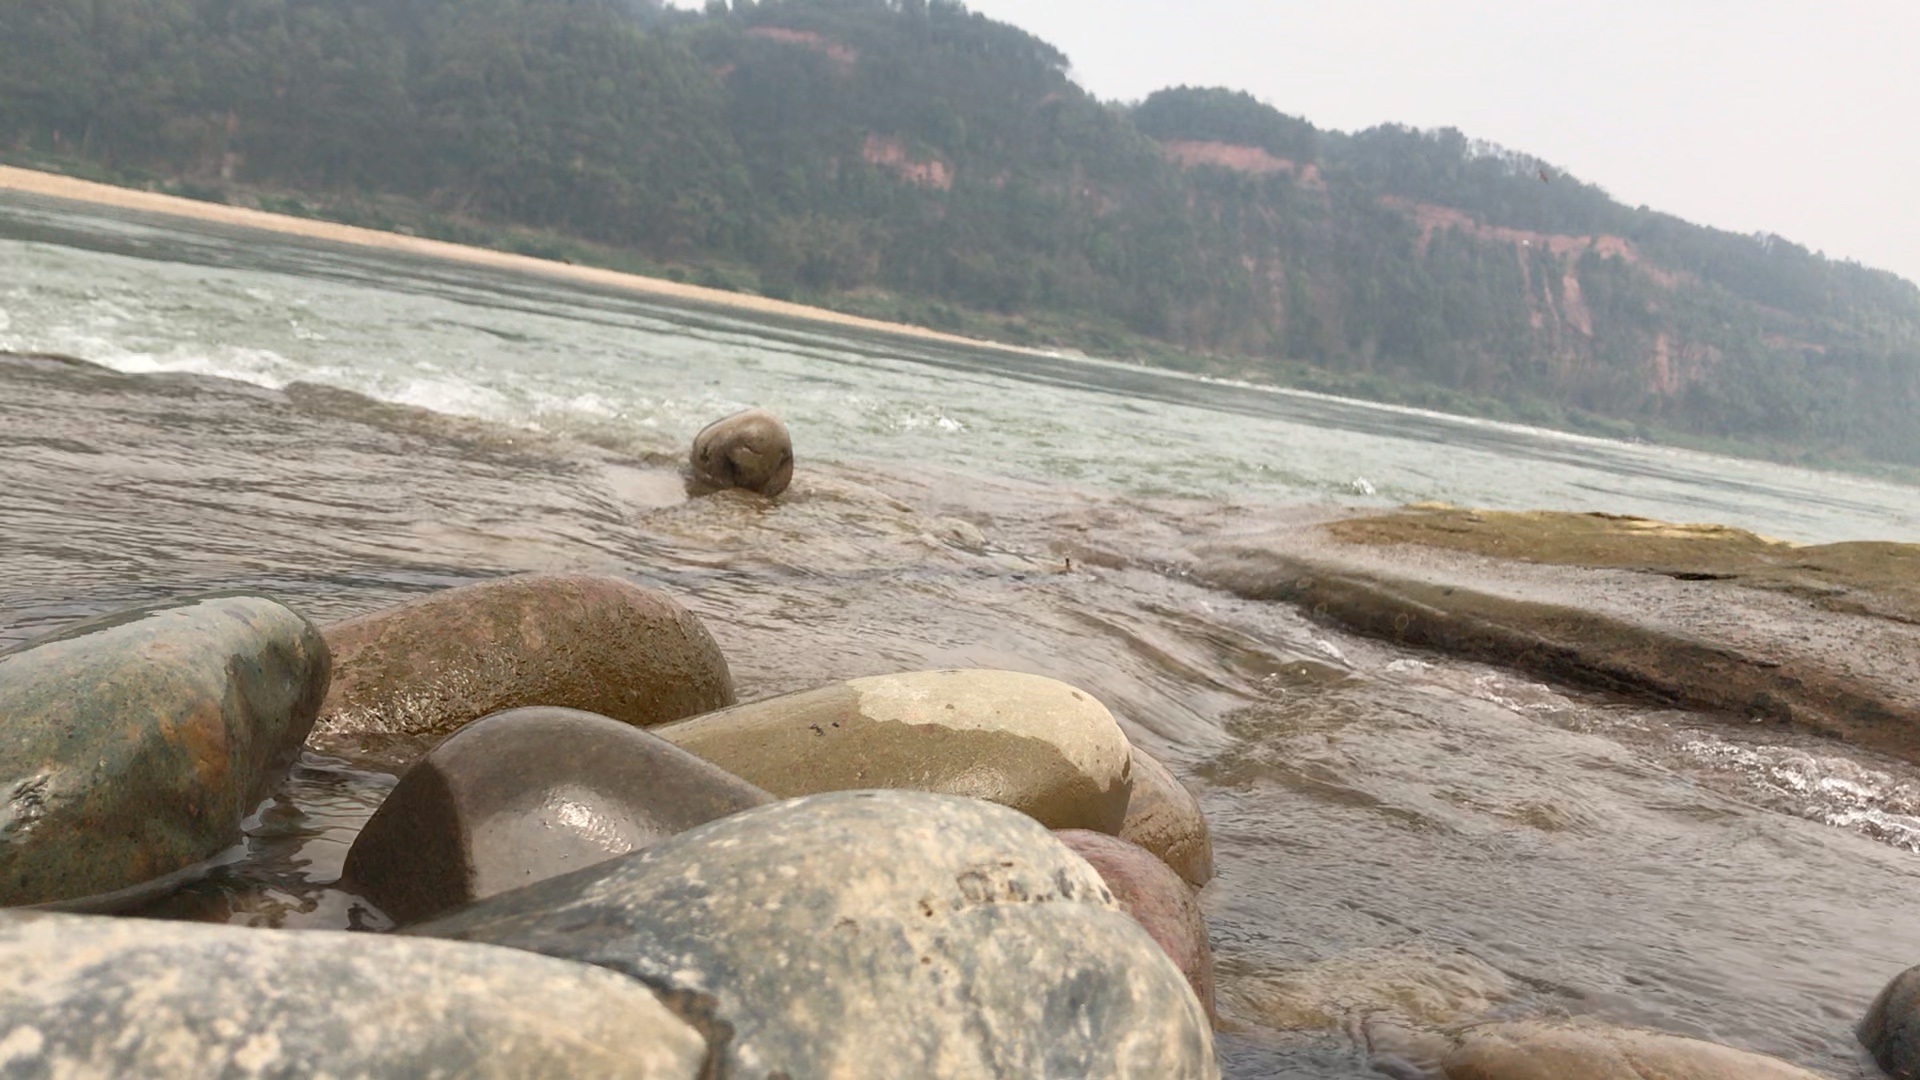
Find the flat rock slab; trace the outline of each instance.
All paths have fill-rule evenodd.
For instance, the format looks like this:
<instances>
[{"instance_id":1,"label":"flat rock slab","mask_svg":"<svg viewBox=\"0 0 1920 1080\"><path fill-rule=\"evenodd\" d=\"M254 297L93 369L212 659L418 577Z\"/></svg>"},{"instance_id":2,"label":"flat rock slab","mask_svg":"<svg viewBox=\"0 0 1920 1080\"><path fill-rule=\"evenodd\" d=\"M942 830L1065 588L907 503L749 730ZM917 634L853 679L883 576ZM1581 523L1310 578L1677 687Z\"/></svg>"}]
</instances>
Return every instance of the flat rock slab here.
<instances>
[{"instance_id":1,"label":"flat rock slab","mask_svg":"<svg viewBox=\"0 0 1920 1080\"><path fill-rule=\"evenodd\" d=\"M1537 676L1747 720L1791 724L1920 763L1920 619L1913 601L1920 546L1858 543L1804 549L1731 529L1585 514L1509 514L1438 507L1253 531L1214 540L1195 549L1197 579L1251 598L1292 602L1357 632L1524 670Z\"/></svg>"},{"instance_id":2,"label":"flat rock slab","mask_svg":"<svg viewBox=\"0 0 1920 1080\"><path fill-rule=\"evenodd\" d=\"M1204 918L1191 889L1183 879L1151 852L1126 840L1086 830L1061 830L1055 835L1096 869L1123 909L1148 932L1180 970L1210 1017L1215 1015L1215 993L1212 951Z\"/></svg>"},{"instance_id":3,"label":"flat rock slab","mask_svg":"<svg viewBox=\"0 0 1920 1080\"><path fill-rule=\"evenodd\" d=\"M524 708L494 714L463 728L417 762L402 778L357 836L346 860L343 887L354 889L401 923L424 919L463 904L586 867L647 846L699 824L775 801L771 795L645 731L591 713L561 708Z\"/></svg>"},{"instance_id":4,"label":"flat rock slab","mask_svg":"<svg viewBox=\"0 0 1920 1080\"><path fill-rule=\"evenodd\" d=\"M1131 791L1127 812L1117 836L1152 852L1195 888L1201 887L1213 878L1214 866L1209 826L1195 796L1165 765L1136 746L1132 748Z\"/></svg>"},{"instance_id":5,"label":"flat rock slab","mask_svg":"<svg viewBox=\"0 0 1920 1080\"><path fill-rule=\"evenodd\" d=\"M264 596L206 596L144 607L83 623L0 654L0 906L77 902L106 908L139 899L140 887L209 859L240 839L240 824L285 773L311 727L328 682L329 653L320 633L304 617Z\"/></svg>"},{"instance_id":6,"label":"flat rock slab","mask_svg":"<svg viewBox=\"0 0 1920 1080\"><path fill-rule=\"evenodd\" d=\"M484 715L524 706L556 706L591 711L637 727L654 725L729 706L735 701L730 673L716 643L691 612L666 595L615 577L524 575L451 589L396 607L334 624L324 631L334 658L334 676L314 735L320 743L346 743L384 736L443 736Z\"/></svg>"},{"instance_id":7,"label":"flat rock slab","mask_svg":"<svg viewBox=\"0 0 1920 1080\"><path fill-rule=\"evenodd\" d=\"M1131 747L1114 718L1093 696L1060 681L1023 673L987 670L941 670L870 677L745 704L656 729L660 736L782 798L838 790L896 788L968 796L1019 809L1049 827L1117 832L1124 821L1131 790Z\"/></svg>"},{"instance_id":8,"label":"flat rock slab","mask_svg":"<svg viewBox=\"0 0 1920 1080\"><path fill-rule=\"evenodd\" d=\"M1441 1070L1445 1080L1649 1080L1656 1077L1677 1080L1822 1080L1818 1075L1774 1058L1698 1040L1656 1032L1536 1021L1494 1024L1470 1028L1454 1036L1455 1045L1442 1061Z\"/></svg>"},{"instance_id":9,"label":"flat rock slab","mask_svg":"<svg viewBox=\"0 0 1920 1080\"><path fill-rule=\"evenodd\" d=\"M184 1077L398 1076L527 1077L619 1076L656 1080L704 1078L709 1049L697 1032L671 1014L645 987L603 970L513 950L414 938L327 931L276 931L104 917L0 911L0 1066L9 1076Z\"/></svg>"},{"instance_id":10,"label":"flat rock slab","mask_svg":"<svg viewBox=\"0 0 1920 1080\"><path fill-rule=\"evenodd\" d=\"M1875 999L1856 1030L1859 1041L1893 1080L1913 1080L1920 1077L1920 966L1909 969L1894 978Z\"/></svg>"},{"instance_id":11,"label":"flat rock slab","mask_svg":"<svg viewBox=\"0 0 1920 1080\"><path fill-rule=\"evenodd\" d=\"M710 1037L725 1075L760 1077L1217 1077L1207 1017L1179 972L1146 933L1120 910L1096 871L1029 817L977 800L899 791L827 793L746 811L593 868L487 900L407 933L489 942L601 965L639 979Z\"/></svg>"}]
</instances>

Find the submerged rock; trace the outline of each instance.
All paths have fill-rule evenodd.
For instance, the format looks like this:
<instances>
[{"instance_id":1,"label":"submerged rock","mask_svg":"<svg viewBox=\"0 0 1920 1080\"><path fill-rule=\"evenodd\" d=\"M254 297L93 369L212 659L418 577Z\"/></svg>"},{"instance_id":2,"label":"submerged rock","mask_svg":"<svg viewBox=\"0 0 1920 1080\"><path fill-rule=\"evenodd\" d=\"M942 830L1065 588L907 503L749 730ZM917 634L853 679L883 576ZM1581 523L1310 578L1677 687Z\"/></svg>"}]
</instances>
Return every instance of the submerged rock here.
<instances>
[{"instance_id":1,"label":"submerged rock","mask_svg":"<svg viewBox=\"0 0 1920 1080\"><path fill-rule=\"evenodd\" d=\"M1120 911L1095 870L1036 823L1018 813L975 800L897 791L829 793L755 809L690 830L641 852L496 897L406 932L512 946L608 967L644 981L714 1041L723 1075L982 1078L1019 1076L1218 1077L1206 1015L1176 968L1148 935Z\"/></svg>"},{"instance_id":2,"label":"submerged rock","mask_svg":"<svg viewBox=\"0 0 1920 1080\"><path fill-rule=\"evenodd\" d=\"M716 643L696 618L672 598L617 577L524 575L457 588L329 626L325 633L334 655L334 677L315 734L329 740L368 735L445 735L480 717L509 708L540 705L582 709L637 726L649 726L725 707L735 701L730 673Z\"/></svg>"},{"instance_id":3,"label":"submerged rock","mask_svg":"<svg viewBox=\"0 0 1920 1080\"><path fill-rule=\"evenodd\" d=\"M1209 1016L1215 1016L1213 959L1204 918L1187 884L1153 853L1126 840L1086 830L1060 830L1055 836L1095 868L1122 908L1142 926L1180 970Z\"/></svg>"},{"instance_id":4,"label":"submerged rock","mask_svg":"<svg viewBox=\"0 0 1920 1080\"><path fill-rule=\"evenodd\" d=\"M770 497L780 494L791 482L794 464L791 437L783 423L772 413L763 409L749 409L708 424L694 437L690 457L694 486L701 493L734 488L746 489Z\"/></svg>"},{"instance_id":5,"label":"submerged rock","mask_svg":"<svg viewBox=\"0 0 1920 1080\"><path fill-rule=\"evenodd\" d=\"M1857 1038L1893 1080L1913 1080L1920 1077L1920 965L1905 971L1891 980L1873 1002L1856 1030Z\"/></svg>"},{"instance_id":6,"label":"submerged rock","mask_svg":"<svg viewBox=\"0 0 1920 1080\"><path fill-rule=\"evenodd\" d=\"M1453 1046L1440 1063L1445 1080L1646 1080L1652 1076L1690 1080L1820 1080L1815 1074L1777 1059L1700 1040L1656 1032L1547 1021L1524 1021L1471 1027L1453 1036Z\"/></svg>"},{"instance_id":7,"label":"submerged rock","mask_svg":"<svg viewBox=\"0 0 1920 1080\"><path fill-rule=\"evenodd\" d=\"M707 1046L698 1033L670 1013L645 987L603 970L512 950L403 937L327 931L280 932L148 920L4 912L0 925L0 1060L9 1076L426 1076L521 1077L626 1076L656 1080L695 1080L706 1075Z\"/></svg>"},{"instance_id":8,"label":"submerged rock","mask_svg":"<svg viewBox=\"0 0 1920 1080\"><path fill-rule=\"evenodd\" d=\"M190 870L239 840L242 819L258 805L296 757L327 687L329 666L326 642L307 619L268 598L238 595L201 597L138 608L82 624L0 654L0 906L79 901L82 906L108 908L136 901L174 874Z\"/></svg>"},{"instance_id":9,"label":"submerged rock","mask_svg":"<svg viewBox=\"0 0 1920 1080\"><path fill-rule=\"evenodd\" d=\"M1150 851L1197 889L1212 879L1214 869L1209 827L1196 798L1162 763L1139 749L1132 747L1131 796L1118 836Z\"/></svg>"},{"instance_id":10,"label":"submerged rock","mask_svg":"<svg viewBox=\"0 0 1920 1080\"><path fill-rule=\"evenodd\" d=\"M1131 747L1110 712L1090 695L1060 681L1023 673L987 670L942 670L875 676L754 702L661 727L658 735L782 798L838 790L897 788L968 796L1013 807L1052 828L1086 828L1113 834L1124 821L1130 792Z\"/></svg>"},{"instance_id":11,"label":"submerged rock","mask_svg":"<svg viewBox=\"0 0 1920 1080\"><path fill-rule=\"evenodd\" d=\"M468 902L560 875L644 847L696 825L774 800L765 792L651 734L595 714L561 708L525 708L498 713L471 724L443 742L409 770L359 833L345 861L345 883L400 922L420 920Z\"/></svg>"}]
</instances>

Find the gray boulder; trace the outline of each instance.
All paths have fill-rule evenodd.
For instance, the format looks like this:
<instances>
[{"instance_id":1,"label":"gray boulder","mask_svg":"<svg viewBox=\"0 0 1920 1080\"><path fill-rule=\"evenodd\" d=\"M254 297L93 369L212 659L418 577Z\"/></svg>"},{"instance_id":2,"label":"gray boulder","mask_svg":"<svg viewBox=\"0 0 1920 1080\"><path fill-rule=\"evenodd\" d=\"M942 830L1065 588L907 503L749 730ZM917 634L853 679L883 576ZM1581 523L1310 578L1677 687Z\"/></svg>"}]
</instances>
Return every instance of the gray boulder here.
<instances>
[{"instance_id":1,"label":"gray boulder","mask_svg":"<svg viewBox=\"0 0 1920 1080\"><path fill-rule=\"evenodd\" d=\"M690 455L693 491L697 494L740 487L772 498L786 489L791 480L794 464L791 435L776 415L764 409L749 409L712 422L695 435Z\"/></svg>"},{"instance_id":2,"label":"gray boulder","mask_svg":"<svg viewBox=\"0 0 1920 1080\"><path fill-rule=\"evenodd\" d=\"M1117 832L1126 815L1130 789L1131 747L1116 721L1099 700L1067 683L1021 672L966 669L901 673L869 677L749 703L658 728L658 735L782 798L838 790L897 788L968 796L1019 809L1049 827Z\"/></svg>"},{"instance_id":3,"label":"gray boulder","mask_svg":"<svg viewBox=\"0 0 1920 1080\"><path fill-rule=\"evenodd\" d=\"M379 736L443 736L482 716L517 707L541 705L585 709L637 727L653 725L725 707L735 701L730 673L718 646L692 613L668 596L619 578L569 575L523 575L442 591L409 603L331 625L325 631L334 659L334 677L315 732L320 741L338 743Z\"/></svg>"},{"instance_id":4,"label":"gray boulder","mask_svg":"<svg viewBox=\"0 0 1920 1080\"><path fill-rule=\"evenodd\" d=\"M137 901L237 842L242 822L284 774L312 725L328 683L329 653L320 633L303 617L268 598L236 595L195 598L132 609L0 652L0 906L61 902L106 909Z\"/></svg>"},{"instance_id":5,"label":"gray boulder","mask_svg":"<svg viewBox=\"0 0 1920 1080\"><path fill-rule=\"evenodd\" d=\"M1093 868L1020 813L975 800L897 791L822 794L752 810L690 830L651 848L485 901L407 933L489 942L602 965L640 979L712 1040L725 1075L764 1077L1218 1077L1206 1015L1178 971L1148 935L1121 911Z\"/></svg>"},{"instance_id":6,"label":"gray boulder","mask_svg":"<svg viewBox=\"0 0 1920 1080\"><path fill-rule=\"evenodd\" d=\"M475 722L437 746L405 774L358 835L346 859L344 887L356 890L401 923L420 920L466 903L576 870L651 844L696 825L774 800L765 792L651 734L592 713L560 708L525 708L498 713Z\"/></svg>"},{"instance_id":7,"label":"gray boulder","mask_svg":"<svg viewBox=\"0 0 1920 1080\"><path fill-rule=\"evenodd\" d=\"M1882 1069L1895 1080L1913 1080L1920 1077L1920 965L1905 971L1891 980L1873 1002L1856 1030L1859 1039Z\"/></svg>"},{"instance_id":8,"label":"gray boulder","mask_svg":"<svg viewBox=\"0 0 1920 1080\"><path fill-rule=\"evenodd\" d=\"M11 1076L98 1077L538 1077L617 1076L656 1080L691 1080L706 1076L707 1044L642 986L606 971L518 951L413 938L328 931L262 931L228 926L0 911L0 1070Z\"/></svg>"}]
</instances>

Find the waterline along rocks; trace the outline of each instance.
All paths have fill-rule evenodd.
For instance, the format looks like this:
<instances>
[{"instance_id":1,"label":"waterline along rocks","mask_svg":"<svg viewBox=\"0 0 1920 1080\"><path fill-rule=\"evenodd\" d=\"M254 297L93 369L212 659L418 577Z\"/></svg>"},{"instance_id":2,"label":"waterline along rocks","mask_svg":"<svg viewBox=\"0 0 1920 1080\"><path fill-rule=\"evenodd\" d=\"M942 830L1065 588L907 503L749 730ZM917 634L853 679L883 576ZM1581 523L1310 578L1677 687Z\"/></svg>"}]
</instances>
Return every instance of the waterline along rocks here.
<instances>
[{"instance_id":1,"label":"waterline along rocks","mask_svg":"<svg viewBox=\"0 0 1920 1080\"><path fill-rule=\"evenodd\" d=\"M1029 817L977 800L897 790L819 794L752 810L696 828L640 852L478 903L407 933L511 946L606 967L646 983L713 1043L723 1075L992 1077L1037 1076L1216 1078L1208 1018L1180 973L1147 933L1120 910L1096 871Z\"/></svg>"},{"instance_id":2,"label":"waterline along rocks","mask_svg":"<svg viewBox=\"0 0 1920 1080\"><path fill-rule=\"evenodd\" d=\"M345 862L345 883L401 923L420 920L467 903L588 866L643 847L710 820L774 801L769 794L649 733L595 714L561 708L524 708L494 714L461 729L412 766L357 836Z\"/></svg>"},{"instance_id":3,"label":"waterline along rocks","mask_svg":"<svg viewBox=\"0 0 1920 1080\"><path fill-rule=\"evenodd\" d=\"M657 728L658 735L780 797L865 788L897 788L969 796L1018 809L1051 828L1082 828L1117 834L1125 819L1131 788L1131 746L1109 711L1092 696L1066 683L1020 672L967 669L914 672L869 677L745 704Z\"/></svg>"},{"instance_id":4,"label":"waterline along rocks","mask_svg":"<svg viewBox=\"0 0 1920 1080\"><path fill-rule=\"evenodd\" d=\"M321 746L348 744L368 736L443 736L489 713L525 706L557 706L594 712L636 726L654 725L732 705L735 699L729 668L713 638L692 614L672 598L618 577L522 575L446 590L400 606L327 626L335 673L314 736Z\"/></svg>"},{"instance_id":5,"label":"waterline along rocks","mask_svg":"<svg viewBox=\"0 0 1920 1080\"><path fill-rule=\"evenodd\" d=\"M596 968L523 952L425 939L330 931L279 932L172 922L0 911L0 1058L10 1076L456 1076L489 1078L625 1076L649 1080L698 1080L706 1075L707 1042L638 983Z\"/></svg>"},{"instance_id":6,"label":"waterline along rocks","mask_svg":"<svg viewBox=\"0 0 1920 1080\"><path fill-rule=\"evenodd\" d=\"M791 481L794 465L791 436L780 418L765 409L749 409L712 422L695 435L690 454L692 476L690 488L696 495L737 488L772 497L784 492Z\"/></svg>"},{"instance_id":7,"label":"waterline along rocks","mask_svg":"<svg viewBox=\"0 0 1920 1080\"><path fill-rule=\"evenodd\" d=\"M0 905L62 902L112 908L118 895L191 869L239 840L241 824L285 773L311 727L328 682L329 652L320 632L303 617L266 597L227 595L186 599L134 609L83 623L0 654L0 822Z\"/></svg>"}]
</instances>

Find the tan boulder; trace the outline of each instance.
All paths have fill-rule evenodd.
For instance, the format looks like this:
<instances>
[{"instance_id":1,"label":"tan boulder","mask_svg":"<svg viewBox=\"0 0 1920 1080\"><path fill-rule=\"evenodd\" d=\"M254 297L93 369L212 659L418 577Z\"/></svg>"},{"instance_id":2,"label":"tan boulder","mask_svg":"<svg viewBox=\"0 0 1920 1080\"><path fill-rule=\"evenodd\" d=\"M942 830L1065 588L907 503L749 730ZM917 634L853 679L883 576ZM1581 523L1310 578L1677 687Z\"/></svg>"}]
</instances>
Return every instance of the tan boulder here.
<instances>
[{"instance_id":1,"label":"tan boulder","mask_svg":"<svg viewBox=\"0 0 1920 1080\"><path fill-rule=\"evenodd\" d=\"M1132 789L1127 813L1118 836L1150 851L1196 888L1210 881L1214 872L1209 826L1194 795L1163 764L1137 747L1132 747Z\"/></svg>"},{"instance_id":2,"label":"tan boulder","mask_svg":"<svg viewBox=\"0 0 1920 1080\"><path fill-rule=\"evenodd\" d=\"M1084 828L1112 834L1124 821L1130 792L1131 746L1108 710L1090 695L1060 681L1023 673L988 670L941 670L868 677L741 705L658 728L656 734L781 798L841 790L895 788L974 797L1018 809L1051 828Z\"/></svg>"},{"instance_id":3,"label":"tan boulder","mask_svg":"<svg viewBox=\"0 0 1920 1080\"><path fill-rule=\"evenodd\" d=\"M1657 1032L1545 1021L1526 1021L1471 1027L1458 1034L1453 1048L1441 1062L1445 1080L1649 1080L1656 1077L1677 1080L1822 1080L1818 1075L1774 1058L1704 1041Z\"/></svg>"},{"instance_id":4,"label":"tan boulder","mask_svg":"<svg viewBox=\"0 0 1920 1080\"><path fill-rule=\"evenodd\" d=\"M716 643L692 613L664 594L616 577L525 574L447 590L399 606L333 624L323 631L333 657L333 679L314 730L318 741L341 741L368 736L443 736L480 717L510 708L545 704L594 712L634 726L655 725L730 705L735 701L730 672Z\"/></svg>"},{"instance_id":5,"label":"tan boulder","mask_svg":"<svg viewBox=\"0 0 1920 1080\"><path fill-rule=\"evenodd\" d=\"M695 493L702 493L733 488L745 489L770 497L780 494L791 482L794 464L791 435L776 415L764 409L751 409L720 419L706 426L694 437L690 457Z\"/></svg>"}]
</instances>

